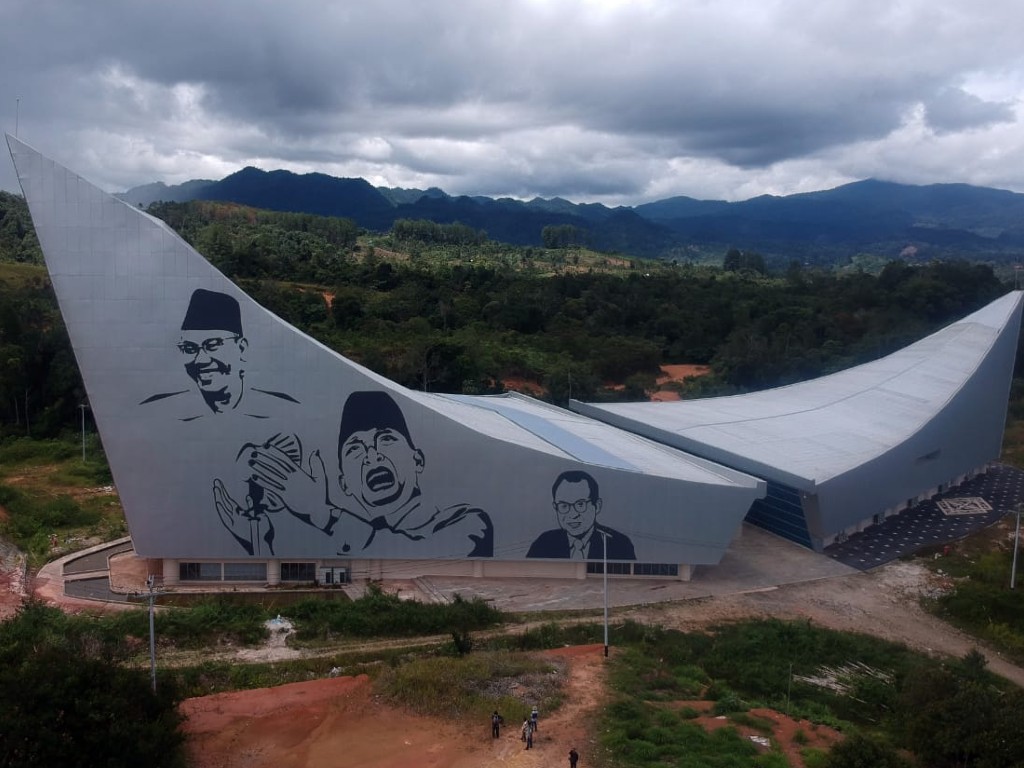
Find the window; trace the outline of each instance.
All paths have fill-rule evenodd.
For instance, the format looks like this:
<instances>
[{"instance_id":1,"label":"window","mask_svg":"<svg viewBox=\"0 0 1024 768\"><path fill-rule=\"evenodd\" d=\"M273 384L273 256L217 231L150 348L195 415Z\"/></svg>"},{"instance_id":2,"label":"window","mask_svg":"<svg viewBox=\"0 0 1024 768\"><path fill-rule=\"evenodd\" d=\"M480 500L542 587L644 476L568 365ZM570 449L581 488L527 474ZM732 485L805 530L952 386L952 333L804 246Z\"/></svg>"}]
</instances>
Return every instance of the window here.
<instances>
[{"instance_id":1,"label":"window","mask_svg":"<svg viewBox=\"0 0 1024 768\"><path fill-rule=\"evenodd\" d=\"M665 563L636 563L634 566L634 575L655 576L663 576L678 577L678 565Z\"/></svg>"},{"instance_id":2,"label":"window","mask_svg":"<svg viewBox=\"0 0 1024 768\"><path fill-rule=\"evenodd\" d=\"M311 582L315 581L316 575L315 563L293 563L283 562L281 565L281 582Z\"/></svg>"},{"instance_id":3,"label":"window","mask_svg":"<svg viewBox=\"0 0 1024 768\"><path fill-rule=\"evenodd\" d=\"M217 562L181 562L179 565L179 580L184 581L221 581L221 563Z\"/></svg>"},{"instance_id":4,"label":"window","mask_svg":"<svg viewBox=\"0 0 1024 768\"><path fill-rule=\"evenodd\" d=\"M608 575L630 575L631 571L631 563L608 562ZM603 574L603 562L587 562L587 574Z\"/></svg>"},{"instance_id":5,"label":"window","mask_svg":"<svg viewBox=\"0 0 1024 768\"><path fill-rule=\"evenodd\" d=\"M265 582L267 579L267 567L266 563L260 562L245 562L241 563L224 563L224 581L261 581Z\"/></svg>"}]
</instances>

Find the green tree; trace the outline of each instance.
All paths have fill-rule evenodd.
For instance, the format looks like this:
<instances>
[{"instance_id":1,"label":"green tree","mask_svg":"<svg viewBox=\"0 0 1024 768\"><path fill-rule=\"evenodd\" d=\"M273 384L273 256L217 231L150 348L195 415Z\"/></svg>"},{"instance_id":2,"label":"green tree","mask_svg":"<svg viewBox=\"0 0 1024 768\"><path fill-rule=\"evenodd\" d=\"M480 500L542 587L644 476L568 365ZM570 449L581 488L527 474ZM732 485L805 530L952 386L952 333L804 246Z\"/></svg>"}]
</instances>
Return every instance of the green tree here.
<instances>
[{"instance_id":1,"label":"green tree","mask_svg":"<svg viewBox=\"0 0 1024 768\"><path fill-rule=\"evenodd\" d=\"M81 620L73 621L58 610L30 601L10 620L0 625L0 765L22 768L84 768L101 765L113 768L145 766L184 767L184 740L174 687L167 682L154 694L146 671L123 667L110 658L111 647L82 628Z\"/></svg>"}]
</instances>

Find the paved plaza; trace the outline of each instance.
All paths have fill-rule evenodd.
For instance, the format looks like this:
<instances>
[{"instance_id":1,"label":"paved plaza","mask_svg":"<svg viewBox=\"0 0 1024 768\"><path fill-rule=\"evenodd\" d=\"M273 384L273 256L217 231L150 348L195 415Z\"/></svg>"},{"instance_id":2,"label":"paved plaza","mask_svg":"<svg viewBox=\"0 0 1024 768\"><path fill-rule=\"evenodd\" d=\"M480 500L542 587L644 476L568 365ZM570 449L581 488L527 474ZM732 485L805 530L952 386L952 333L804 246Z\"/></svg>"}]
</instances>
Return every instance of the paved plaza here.
<instances>
[{"instance_id":1,"label":"paved plaza","mask_svg":"<svg viewBox=\"0 0 1024 768\"><path fill-rule=\"evenodd\" d=\"M927 548L954 542L992 525L1005 515L1014 512L1018 503L1024 502L1024 471L1007 465L995 465L986 474L975 477L949 490L849 537L847 541L827 547L824 554L859 570L867 570Z\"/></svg>"}]
</instances>

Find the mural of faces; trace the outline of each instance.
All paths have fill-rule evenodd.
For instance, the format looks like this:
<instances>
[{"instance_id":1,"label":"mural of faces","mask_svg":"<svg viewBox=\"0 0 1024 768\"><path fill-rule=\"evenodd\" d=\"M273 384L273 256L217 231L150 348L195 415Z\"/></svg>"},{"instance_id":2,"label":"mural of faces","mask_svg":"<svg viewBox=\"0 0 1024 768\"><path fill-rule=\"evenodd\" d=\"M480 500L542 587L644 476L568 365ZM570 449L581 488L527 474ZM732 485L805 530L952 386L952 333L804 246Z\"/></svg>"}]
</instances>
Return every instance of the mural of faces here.
<instances>
[{"instance_id":1,"label":"mural of faces","mask_svg":"<svg viewBox=\"0 0 1024 768\"><path fill-rule=\"evenodd\" d=\"M593 529L601 507L601 498L592 497L592 490L585 478L577 482L563 480L556 488L553 495L553 504L559 525L566 533L575 538L583 538Z\"/></svg>"},{"instance_id":2,"label":"mural of faces","mask_svg":"<svg viewBox=\"0 0 1024 768\"><path fill-rule=\"evenodd\" d=\"M392 427L364 429L353 433L343 441L340 451L340 486L345 494L355 499L366 509L384 511L402 506L409 501L418 489L418 477L424 466L423 452L415 448L403 433Z\"/></svg>"},{"instance_id":3,"label":"mural of faces","mask_svg":"<svg viewBox=\"0 0 1024 768\"><path fill-rule=\"evenodd\" d=\"M177 346L183 357L185 371L196 384L206 403L215 412L221 412L236 407L243 394L244 355L248 343L245 338L226 331L190 330L182 331L181 338Z\"/></svg>"}]
</instances>

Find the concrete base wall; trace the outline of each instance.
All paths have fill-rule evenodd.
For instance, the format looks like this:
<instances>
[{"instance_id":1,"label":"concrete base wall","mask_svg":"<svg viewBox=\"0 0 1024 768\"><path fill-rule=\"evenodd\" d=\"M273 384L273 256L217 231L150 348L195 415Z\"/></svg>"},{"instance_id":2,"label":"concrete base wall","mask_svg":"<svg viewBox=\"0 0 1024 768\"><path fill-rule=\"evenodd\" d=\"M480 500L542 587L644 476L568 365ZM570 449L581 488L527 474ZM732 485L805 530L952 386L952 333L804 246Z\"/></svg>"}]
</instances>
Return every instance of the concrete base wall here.
<instances>
[{"instance_id":1,"label":"concrete base wall","mask_svg":"<svg viewBox=\"0 0 1024 768\"><path fill-rule=\"evenodd\" d=\"M562 579L583 580L589 578L604 578L600 573L587 574L587 563L578 561L542 561L448 560L398 560L318 560L314 561L318 574L322 568L347 569L350 581L402 580L433 576L442 577ZM180 560L167 558L162 560L160 568L165 586L180 586L206 584L256 584L252 582L180 580ZM267 560L267 586L281 585L281 560ZM609 579L622 580L633 579L642 581L652 579L664 580L671 577L616 574L609 572ZM692 575L692 566L679 563L677 581L689 581ZM187 562L204 562L196 559Z\"/></svg>"}]
</instances>

